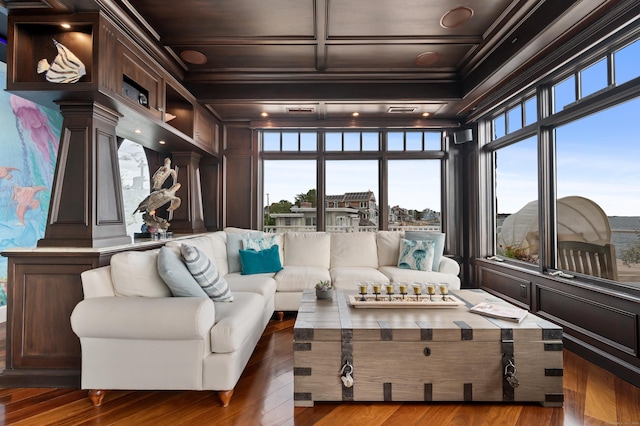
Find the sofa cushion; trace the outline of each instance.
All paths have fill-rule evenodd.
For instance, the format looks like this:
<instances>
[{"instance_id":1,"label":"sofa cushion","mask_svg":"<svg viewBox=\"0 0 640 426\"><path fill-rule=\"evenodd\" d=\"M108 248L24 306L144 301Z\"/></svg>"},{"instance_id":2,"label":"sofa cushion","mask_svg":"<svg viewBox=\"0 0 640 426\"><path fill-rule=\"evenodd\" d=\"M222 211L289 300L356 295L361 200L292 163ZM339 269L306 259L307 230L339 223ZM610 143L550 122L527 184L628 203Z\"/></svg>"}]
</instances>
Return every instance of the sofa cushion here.
<instances>
[{"instance_id":1,"label":"sofa cushion","mask_svg":"<svg viewBox=\"0 0 640 426\"><path fill-rule=\"evenodd\" d=\"M275 278L278 292L291 292L298 291L302 292L302 290L313 288L318 282L322 281L331 280L331 276L329 272L328 268L315 266L284 266L284 268L275 275Z\"/></svg>"},{"instance_id":2,"label":"sofa cushion","mask_svg":"<svg viewBox=\"0 0 640 426\"><path fill-rule=\"evenodd\" d=\"M285 260L283 266L307 266L322 267L326 269L330 269L330 259L331 237L328 233L322 232L289 232L284 234L284 248Z\"/></svg>"},{"instance_id":3,"label":"sofa cushion","mask_svg":"<svg viewBox=\"0 0 640 426\"><path fill-rule=\"evenodd\" d=\"M378 266L397 266L397 262L399 257L399 252L400 240L404 235L404 231L378 231L376 233L378 258Z\"/></svg>"},{"instance_id":4,"label":"sofa cushion","mask_svg":"<svg viewBox=\"0 0 640 426\"><path fill-rule=\"evenodd\" d=\"M180 254L180 248L181 244L185 243L199 248L207 257L213 261L217 268L223 276L228 274L226 240L226 233L222 231L210 233L178 240L168 241L165 245L165 247L169 247L177 253Z\"/></svg>"},{"instance_id":5,"label":"sofa cushion","mask_svg":"<svg viewBox=\"0 0 640 426\"><path fill-rule=\"evenodd\" d=\"M157 264L158 249L143 251L129 251L117 253L112 256L110 261L111 267L111 274L115 295L120 296L163 297L171 297L171 292L169 288L158 273Z\"/></svg>"},{"instance_id":6,"label":"sofa cushion","mask_svg":"<svg viewBox=\"0 0 640 426\"><path fill-rule=\"evenodd\" d=\"M174 297L208 297L202 288L193 277L180 257L171 248L161 247L157 259L157 266L159 274L169 288Z\"/></svg>"},{"instance_id":7,"label":"sofa cushion","mask_svg":"<svg viewBox=\"0 0 640 426\"><path fill-rule=\"evenodd\" d=\"M436 283L441 282L448 283L450 291L460 289L460 280L457 275L432 271L422 271L406 269L402 269L395 266L384 266L379 268L379 271L385 275L392 282L405 282L409 284L413 282L425 283L432 282Z\"/></svg>"},{"instance_id":8,"label":"sofa cushion","mask_svg":"<svg viewBox=\"0 0 640 426\"><path fill-rule=\"evenodd\" d=\"M238 231L234 227L232 232L227 232L227 247L226 245L227 255L228 271L229 273L241 271L240 255L238 251L242 249L242 240L249 238L261 238L264 234L260 231L254 231L248 230Z\"/></svg>"},{"instance_id":9,"label":"sofa cushion","mask_svg":"<svg viewBox=\"0 0 640 426\"><path fill-rule=\"evenodd\" d=\"M438 271L439 269L440 261L443 255L444 251L445 238L446 234L442 233L426 231L406 231L404 238L410 240L432 240L435 242L434 249L434 254L432 266L432 271Z\"/></svg>"},{"instance_id":10,"label":"sofa cushion","mask_svg":"<svg viewBox=\"0 0 640 426\"><path fill-rule=\"evenodd\" d=\"M216 268L214 264L204 254L201 250L196 247L183 243L181 246L181 253L187 267L194 278L202 288L207 295L215 301L229 302L233 302L233 295L229 288L227 283Z\"/></svg>"},{"instance_id":11,"label":"sofa cushion","mask_svg":"<svg viewBox=\"0 0 640 426\"><path fill-rule=\"evenodd\" d=\"M378 268L378 256L377 251L376 236L374 232L359 232L357 233L331 233L331 268L347 266L358 267L365 267Z\"/></svg>"},{"instance_id":12,"label":"sofa cushion","mask_svg":"<svg viewBox=\"0 0 640 426\"><path fill-rule=\"evenodd\" d=\"M330 270L332 284L335 289L356 291L358 287L358 283L363 281L370 282L389 282L388 277L377 270L377 269L365 267L337 267Z\"/></svg>"},{"instance_id":13,"label":"sofa cushion","mask_svg":"<svg viewBox=\"0 0 640 426\"><path fill-rule=\"evenodd\" d=\"M261 326L262 317L265 307L265 300L260 294L239 292L235 294L235 299L234 303L222 303L215 301L215 324L212 328L210 333L211 339L211 348L212 352L221 353L229 353L238 350L249 336L251 336L255 328Z\"/></svg>"},{"instance_id":14,"label":"sofa cushion","mask_svg":"<svg viewBox=\"0 0 640 426\"><path fill-rule=\"evenodd\" d=\"M276 282L274 278L275 273L271 273L248 275L241 275L241 273L226 274L225 279L234 295L237 292L250 292L260 294L267 300L271 300L276 292Z\"/></svg>"},{"instance_id":15,"label":"sofa cushion","mask_svg":"<svg viewBox=\"0 0 640 426\"><path fill-rule=\"evenodd\" d=\"M247 275L281 271L282 267L279 255L279 250L277 245L272 245L271 247L257 251L252 249L244 250L240 250L241 269L242 267L241 275Z\"/></svg>"},{"instance_id":16,"label":"sofa cushion","mask_svg":"<svg viewBox=\"0 0 640 426\"><path fill-rule=\"evenodd\" d=\"M433 267L434 246L435 242L432 240L408 240L403 238L400 243L400 247L398 263L397 267L404 269L409 269L425 271L432 271Z\"/></svg>"}]
</instances>

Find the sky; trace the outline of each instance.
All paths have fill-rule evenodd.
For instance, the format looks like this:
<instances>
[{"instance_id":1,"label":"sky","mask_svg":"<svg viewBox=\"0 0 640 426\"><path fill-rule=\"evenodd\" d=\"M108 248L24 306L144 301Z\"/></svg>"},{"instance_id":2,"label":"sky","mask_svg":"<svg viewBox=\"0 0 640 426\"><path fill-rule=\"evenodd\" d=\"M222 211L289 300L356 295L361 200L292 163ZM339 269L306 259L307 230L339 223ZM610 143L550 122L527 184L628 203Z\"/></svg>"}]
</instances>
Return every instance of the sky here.
<instances>
[{"instance_id":1,"label":"sky","mask_svg":"<svg viewBox=\"0 0 640 426\"><path fill-rule=\"evenodd\" d=\"M635 127L629 124L637 121L640 108L640 98L630 101L570 123L556 128L557 178L557 190L558 198L577 194L595 201L605 212L608 216L640 216L640 135ZM497 154L497 181L498 213L513 213L537 197L537 165L530 159L537 158L535 139L529 139L506 148L500 149Z\"/></svg>"}]
</instances>

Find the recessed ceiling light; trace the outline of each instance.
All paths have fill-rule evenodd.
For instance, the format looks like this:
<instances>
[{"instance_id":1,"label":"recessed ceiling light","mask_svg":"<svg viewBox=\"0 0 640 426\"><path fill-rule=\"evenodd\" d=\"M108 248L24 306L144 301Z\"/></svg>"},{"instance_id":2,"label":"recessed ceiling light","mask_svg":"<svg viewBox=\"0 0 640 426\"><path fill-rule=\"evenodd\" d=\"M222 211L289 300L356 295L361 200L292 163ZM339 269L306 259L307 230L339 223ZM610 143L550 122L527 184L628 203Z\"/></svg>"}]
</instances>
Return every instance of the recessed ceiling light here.
<instances>
[{"instance_id":1,"label":"recessed ceiling light","mask_svg":"<svg viewBox=\"0 0 640 426\"><path fill-rule=\"evenodd\" d=\"M202 53L198 51L194 50L185 50L180 53L181 58L187 62L192 64L201 65L207 63L207 57Z\"/></svg>"},{"instance_id":2,"label":"recessed ceiling light","mask_svg":"<svg viewBox=\"0 0 640 426\"><path fill-rule=\"evenodd\" d=\"M424 117L429 117L431 114L429 112L425 112L421 115Z\"/></svg>"},{"instance_id":3,"label":"recessed ceiling light","mask_svg":"<svg viewBox=\"0 0 640 426\"><path fill-rule=\"evenodd\" d=\"M268 117L269 114L266 112L262 112L260 115L263 117Z\"/></svg>"},{"instance_id":4,"label":"recessed ceiling light","mask_svg":"<svg viewBox=\"0 0 640 426\"><path fill-rule=\"evenodd\" d=\"M159 144L163 145L167 143L163 140L161 140L160 139Z\"/></svg>"},{"instance_id":5,"label":"recessed ceiling light","mask_svg":"<svg viewBox=\"0 0 640 426\"><path fill-rule=\"evenodd\" d=\"M360 115L359 112L354 112L353 111L352 116L356 117Z\"/></svg>"},{"instance_id":6,"label":"recessed ceiling light","mask_svg":"<svg viewBox=\"0 0 640 426\"><path fill-rule=\"evenodd\" d=\"M134 129L134 133L139 134L143 133L142 132L142 130L138 129Z\"/></svg>"},{"instance_id":7,"label":"recessed ceiling light","mask_svg":"<svg viewBox=\"0 0 640 426\"><path fill-rule=\"evenodd\" d=\"M443 28L452 29L460 27L466 24L470 20L474 13L473 9L463 6L461 6L450 10L443 15L440 21L440 24Z\"/></svg>"},{"instance_id":8,"label":"recessed ceiling light","mask_svg":"<svg viewBox=\"0 0 640 426\"><path fill-rule=\"evenodd\" d=\"M436 62L440 59L440 54L437 52L430 51L422 53L416 57L415 63L419 66L429 66Z\"/></svg>"},{"instance_id":9,"label":"recessed ceiling light","mask_svg":"<svg viewBox=\"0 0 640 426\"><path fill-rule=\"evenodd\" d=\"M65 29L70 29L71 27L72 26L68 23L63 23L62 22L61 27Z\"/></svg>"}]
</instances>

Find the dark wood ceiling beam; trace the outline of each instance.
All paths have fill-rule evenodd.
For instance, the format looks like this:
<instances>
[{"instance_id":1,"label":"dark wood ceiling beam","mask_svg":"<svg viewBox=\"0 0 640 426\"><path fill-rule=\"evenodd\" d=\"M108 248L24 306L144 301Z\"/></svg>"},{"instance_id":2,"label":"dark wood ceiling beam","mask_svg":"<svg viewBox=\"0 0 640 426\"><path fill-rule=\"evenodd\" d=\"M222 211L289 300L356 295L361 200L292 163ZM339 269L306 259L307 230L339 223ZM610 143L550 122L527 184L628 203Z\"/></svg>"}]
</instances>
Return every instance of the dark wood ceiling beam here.
<instances>
[{"instance_id":1,"label":"dark wood ceiling beam","mask_svg":"<svg viewBox=\"0 0 640 426\"><path fill-rule=\"evenodd\" d=\"M460 100L462 96L460 85L456 83L392 83L378 82L374 84L362 83L332 83L328 82L298 83L262 83L228 84L195 83L187 85L190 91L196 94L199 101L205 103L233 102L269 100L288 101L379 101L383 99L395 100L395 102L408 101Z\"/></svg>"},{"instance_id":2,"label":"dark wood ceiling beam","mask_svg":"<svg viewBox=\"0 0 640 426\"><path fill-rule=\"evenodd\" d=\"M370 36L364 37L345 37L335 38L329 37L325 39L318 37L304 37L293 36L291 37L243 37L224 38L218 37L212 38L208 37L190 38L162 38L162 43L175 48L188 47L218 45L261 45L280 44L303 45L316 44L349 45L360 44L364 45L371 44L479 44L483 42L483 37L465 36L454 37L456 36L438 37L429 36L421 37L374 37Z\"/></svg>"},{"instance_id":3,"label":"dark wood ceiling beam","mask_svg":"<svg viewBox=\"0 0 640 426\"><path fill-rule=\"evenodd\" d=\"M251 83L260 82L283 83L295 82L300 83L333 82L352 83L415 82L433 84L445 84L459 82L458 75L452 71L442 71L434 72L416 71L402 73L388 72L383 74L374 72L369 73L355 72L350 73L342 72L327 72L320 74L302 71L293 74L291 68L277 74L265 72L254 72L246 70L242 72L235 70L227 73L215 72L205 69L201 71L189 73L184 83L194 85L208 83L217 84L230 83Z\"/></svg>"},{"instance_id":4,"label":"dark wood ceiling beam","mask_svg":"<svg viewBox=\"0 0 640 426\"><path fill-rule=\"evenodd\" d=\"M316 0L315 5L315 20L314 18L315 26L314 31L317 40L316 53L316 69L320 71L326 70L327 66L327 52L326 48L327 26L327 0Z\"/></svg>"}]
</instances>

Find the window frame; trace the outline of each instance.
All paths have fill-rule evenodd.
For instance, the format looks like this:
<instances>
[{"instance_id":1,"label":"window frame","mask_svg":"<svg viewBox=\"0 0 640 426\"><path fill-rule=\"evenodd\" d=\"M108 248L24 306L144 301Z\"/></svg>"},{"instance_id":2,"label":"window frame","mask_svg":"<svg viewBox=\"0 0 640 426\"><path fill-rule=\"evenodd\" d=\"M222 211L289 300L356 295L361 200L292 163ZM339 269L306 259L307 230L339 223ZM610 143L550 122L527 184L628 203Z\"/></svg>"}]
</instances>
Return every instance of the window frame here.
<instances>
[{"instance_id":1,"label":"window frame","mask_svg":"<svg viewBox=\"0 0 640 426\"><path fill-rule=\"evenodd\" d=\"M267 128L258 130L259 152L259 188L264 188L264 161L273 160L307 160L312 159L316 161L317 186L316 191L318 199L326 198L324 174L326 162L334 160L375 160L379 162L378 173L378 198L377 202L379 219L378 227L381 231L388 229L388 216L387 169L385 165L389 160L404 159L412 160L421 159L438 160L440 171L440 213L441 227L445 230L446 212L446 181L445 170L447 129L419 128L388 129L384 128L336 129L312 128L290 129ZM263 151L263 135L267 132L271 133L276 132L316 132L317 138L317 151L287 151L279 150ZM388 134L394 132L423 132L422 141L422 150L406 150L406 142L403 146L405 149L389 151L387 142ZM360 133L360 151L344 150L344 135L341 151L325 149L325 134L338 132L347 133ZM379 150L363 150L363 134L376 132L379 136ZM317 210L316 231L326 231L325 206L321 203L316 202ZM440 134L440 150L428 150L425 133L436 133ZM263 194L259 192L259 206L264 206ZM258 215L260 219L259 228L263 228L262 215Z\"/></svg>"}]
</instances>

